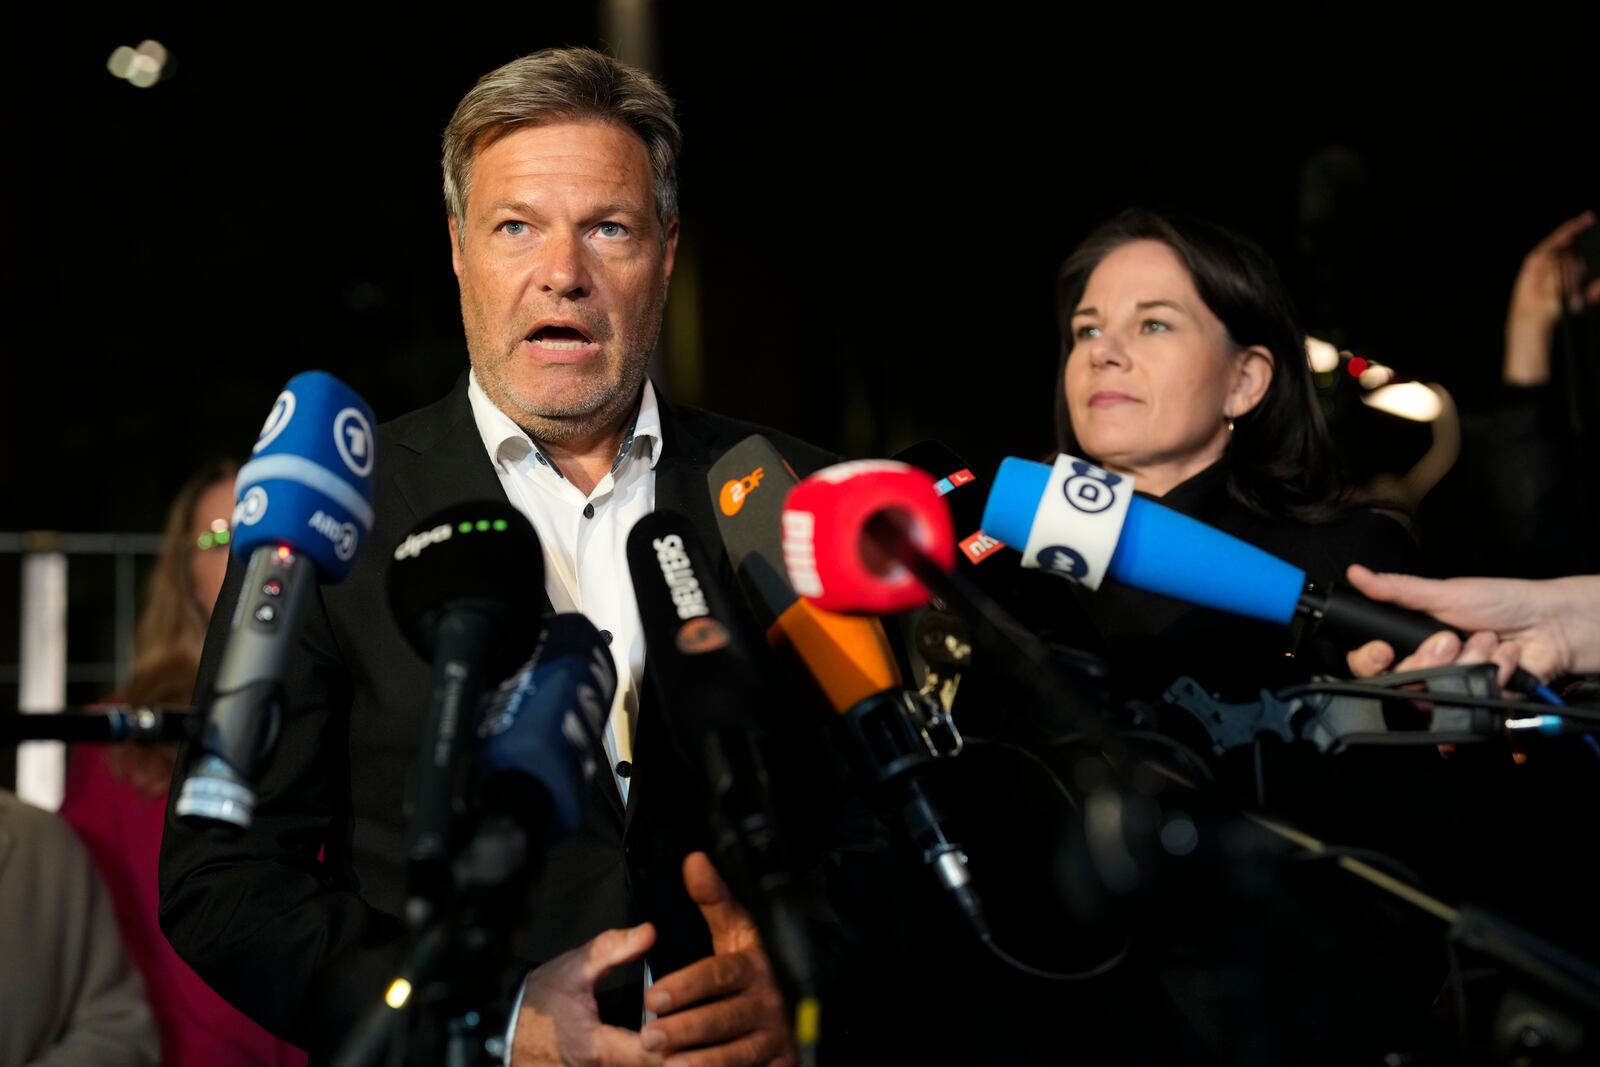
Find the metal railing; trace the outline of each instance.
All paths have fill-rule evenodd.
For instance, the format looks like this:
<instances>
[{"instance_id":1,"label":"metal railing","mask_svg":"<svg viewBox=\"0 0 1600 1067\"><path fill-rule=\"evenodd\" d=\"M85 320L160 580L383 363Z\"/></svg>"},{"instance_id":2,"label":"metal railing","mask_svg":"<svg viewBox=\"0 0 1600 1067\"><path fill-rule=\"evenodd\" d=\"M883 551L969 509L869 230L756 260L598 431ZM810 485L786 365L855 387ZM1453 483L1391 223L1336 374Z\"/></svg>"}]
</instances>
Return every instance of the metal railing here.
<instances>
[{"instance_id":1,"label":"metal railing","mask_svg":"<svg viewBox=\"0 0 1600 1067\"><path fill-rule=\"evenodd\" d=\"M16 663L0 663L0 683L17 685L17 710L26 713L54 713L67 705L67 685L90 682L107 690L127 677L131 667L133 638L138 612L136 565L140 558L158 556L163 538L158 534L33 532L0 534L0 555L20 557L19 645ZM113 658L111 662L70 662L68 655L68 580L72 558L109 556L112 560L112 590ZM64 779L64 746L43 742L18 749L15 792L27 802L52 810L59 807Z\"/></svg>"}]
</instances>

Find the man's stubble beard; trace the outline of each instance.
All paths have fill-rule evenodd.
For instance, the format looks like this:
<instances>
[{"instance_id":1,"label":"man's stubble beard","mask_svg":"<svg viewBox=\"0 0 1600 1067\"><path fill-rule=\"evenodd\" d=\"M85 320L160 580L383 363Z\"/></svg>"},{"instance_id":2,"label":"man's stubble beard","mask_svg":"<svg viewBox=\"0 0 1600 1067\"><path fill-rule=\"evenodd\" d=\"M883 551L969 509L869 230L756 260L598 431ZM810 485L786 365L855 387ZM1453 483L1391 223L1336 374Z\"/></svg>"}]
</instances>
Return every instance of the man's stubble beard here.
<instances>
[{"instance_id":1,"label":"man's stubble beard","mask_svg":"<svg viewBox=\"0 0 1600 1067\"><path fill-rule=\"evenodd\" d=\"M481 350L496 343L483 341L482 331L475 330L466 294L462 294L462 312L471 363L486 394L493 403L536 441L559 445L600 435L619 427L622 420L636 407L644 378L663 323L666 293L664 285L633 333L636 348L623 353L616 382L600 379L585 383L578 395L559 407L540 403L539 398L520 395L511 373L519 356L514 351L521 341L514 342L509 350L502 348L486 353Z\"/></svg>"}]
</instances>

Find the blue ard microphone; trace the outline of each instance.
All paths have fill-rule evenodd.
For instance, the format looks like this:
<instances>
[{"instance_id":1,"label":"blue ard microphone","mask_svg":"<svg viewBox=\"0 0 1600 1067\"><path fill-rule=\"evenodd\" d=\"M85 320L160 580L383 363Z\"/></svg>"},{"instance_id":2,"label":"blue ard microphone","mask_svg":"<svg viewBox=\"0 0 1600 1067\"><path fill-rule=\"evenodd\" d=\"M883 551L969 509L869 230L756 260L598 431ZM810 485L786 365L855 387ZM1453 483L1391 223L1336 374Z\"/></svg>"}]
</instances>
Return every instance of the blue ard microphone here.
<instances>
[{"instance_id":1,"label":"blue ard microphone","mask_svg":"<svg viewBox=\"0 0 1600 1067\"><path fill-rule=\"evenodd\" d=\"M311 371L294 376L278 396L237 481L231 550L248 565L201 734L201 757L179 792L175 811L186 821L226 836L249 827L255 801L254 780L275 744L282 707L282 676L307 602L317 581L338 581L348 573L373 520L372 495L375 448L372 410L351 388L325 372Z\"/></svg>"},{"instance_id":2,"label":"blue ard microphone","mask_svg":"<svg viewBox=\"0 0 1600 1067\"><path fill-rule=\"evenodd\" d=\"M1411 653L1434 633L1451 628L1426 615L1369 600L1348 587L1307 583L1306 572L1250 544L1135 493L1133 480L1064 454L1051 466L1014 457L1003 459L984 509L982 528L989 535L1022 550L1024 567L1043 569L1096 590L1104 579L1225 612L1287 625L1299 614L1332 638L1355 643L1380 638L1393 646L1399 659ZM1511 687L1537 686L1537 681L1519 668Z\"/></svg>"}]
</instances>

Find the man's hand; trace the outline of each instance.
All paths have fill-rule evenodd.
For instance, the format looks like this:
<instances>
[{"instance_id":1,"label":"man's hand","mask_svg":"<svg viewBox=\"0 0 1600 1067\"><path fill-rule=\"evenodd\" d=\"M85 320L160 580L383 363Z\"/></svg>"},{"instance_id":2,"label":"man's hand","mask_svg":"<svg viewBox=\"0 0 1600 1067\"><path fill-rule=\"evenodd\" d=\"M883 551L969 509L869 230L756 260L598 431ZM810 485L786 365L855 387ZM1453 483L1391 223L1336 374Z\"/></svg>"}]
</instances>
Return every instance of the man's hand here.
<instances>
[{"instance_id":1,"label":"man's hand","mask_svg":"<svg viewBox=\"0 0 1600 1067\"><path fill-rule=\"evenodd\" d=\"M558 956L534 969L526 980L525 991L514 1034L512 1067L543 1067L558 1064L574 1067L652 1067L661 1063L661 1057L645 1048L636 1032L602 1024L593 990L597 981L613 968L642 958L655 940L654 928L648 923L629 929L604 931L583 946Z\"/></svg>"},{"instance_id":2,"label":"man's hand","mask_svg":"<svg viewBox=\"0 0 1600 1067\"><path fill-rule=\"evenodd\" d=\"M698 905L711 933L713 955L658 980L646 994L646 1006L658 1015L641 1033L643 1047L667 1055L666 1067L751 1067L758 1065L793 1065L798 1059L786 1019L784 1001L776 985L756 927L749 914L733 898L704 852L695 852L684 858L684 881L690 897Z\"/></svg>"}]
</instances>

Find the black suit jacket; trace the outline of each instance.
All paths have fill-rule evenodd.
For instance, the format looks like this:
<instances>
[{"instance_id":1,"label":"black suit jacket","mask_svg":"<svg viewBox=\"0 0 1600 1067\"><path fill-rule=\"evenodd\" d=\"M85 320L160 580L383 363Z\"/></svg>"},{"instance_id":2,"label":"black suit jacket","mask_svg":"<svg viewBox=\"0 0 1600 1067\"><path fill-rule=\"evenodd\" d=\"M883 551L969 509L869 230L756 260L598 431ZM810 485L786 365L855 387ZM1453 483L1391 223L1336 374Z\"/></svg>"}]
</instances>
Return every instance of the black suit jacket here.
<instances>
[{"instance_id":1,"label":"black suit jacket","mask_svg":"<svg viewBox=\"0 0 1600 1067\"><path fill-rule=\"evenodd\" d=\"M506 497L470 412L465 375L447 398L379 427L374 526L351 573L341 583L322 586L310 604L286 680L288 706L275 754L260 779L253 826L235 843L217 842L168 815L160 859L161 923L175 949L220 993L270 1030L315 1051L336 1046L357 1003L391 975L403 934L405 797L427 711L430 668L407 644L391 615L386 592L387 561L394 547L420 520L453 503ZM607 773L596 775L584 823L576 834L550 847L530 900L533 921L517 932L511 948L519 958L534 964L577 946L601 931L653 920L659 935L648 959L655 975L666 974L710 952L704 925L681 885L681 856L696 846L704 817L697 776L664 741L648 683L641 704L627 810ZM719 577L732 591L733 571L722 548L705 476L718 455L751 433L766 433L802 474L832 461L829 454L779 433L660 401L664 445L655 472L657 505L687 515L719 562ZM234 559L215 609L195 692L211 692L245 569ZM642 967L611 974L598 991L608 1022L638 1026ZM526 590L529 611L551 610L543 588ZM196 754L191 748L178 760L174 788L184 779Z\"/></svg>"}]
</instances>

